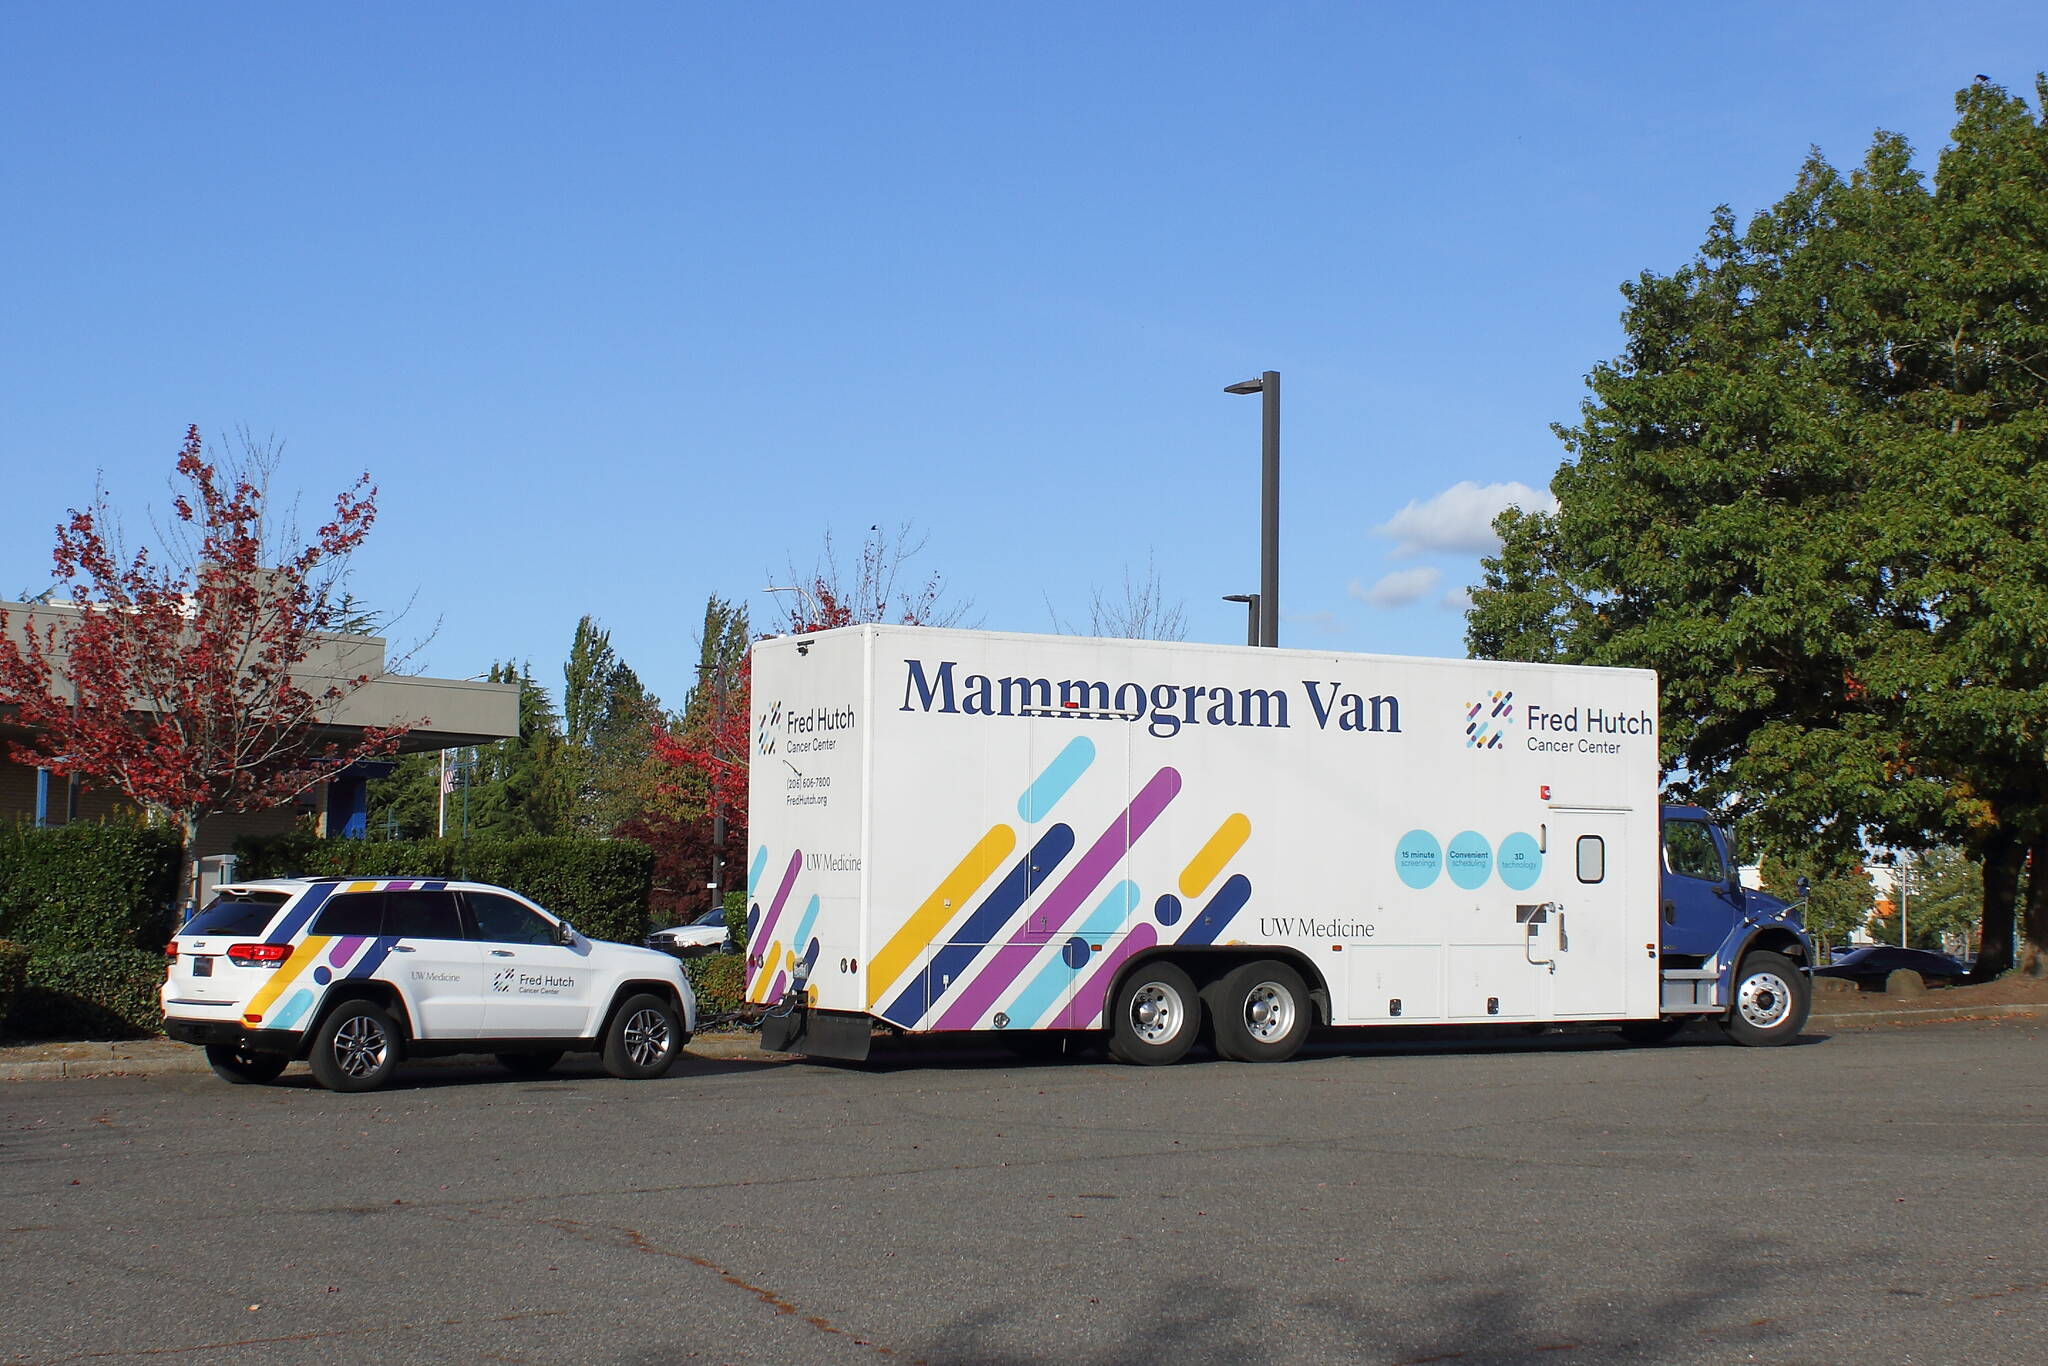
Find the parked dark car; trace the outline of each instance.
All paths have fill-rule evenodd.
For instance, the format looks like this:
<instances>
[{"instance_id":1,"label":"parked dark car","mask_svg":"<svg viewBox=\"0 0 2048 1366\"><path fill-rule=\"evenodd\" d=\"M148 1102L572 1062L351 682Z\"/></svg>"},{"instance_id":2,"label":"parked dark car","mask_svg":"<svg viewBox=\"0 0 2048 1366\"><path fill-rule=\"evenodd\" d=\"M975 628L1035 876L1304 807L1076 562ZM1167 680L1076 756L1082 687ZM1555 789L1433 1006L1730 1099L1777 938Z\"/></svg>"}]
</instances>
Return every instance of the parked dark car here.
<instances>
[{"instance_id":1,"label":"parked dark car","mask_svg":"<svg viewBox=\"0 0 2048 1366\"><path fill-rule=\"evenodd\" d=\"M1868 945L1836 954L1829 965L1815 969L1813 975L1844 978L1863 984L1868 983L1882 984L1890 972L1902 969L1916 971L1930 983L1951 983L1964 977L1969 970L1966 965L1944 954L1889 945Z\"/></svg>"}]
</instances>

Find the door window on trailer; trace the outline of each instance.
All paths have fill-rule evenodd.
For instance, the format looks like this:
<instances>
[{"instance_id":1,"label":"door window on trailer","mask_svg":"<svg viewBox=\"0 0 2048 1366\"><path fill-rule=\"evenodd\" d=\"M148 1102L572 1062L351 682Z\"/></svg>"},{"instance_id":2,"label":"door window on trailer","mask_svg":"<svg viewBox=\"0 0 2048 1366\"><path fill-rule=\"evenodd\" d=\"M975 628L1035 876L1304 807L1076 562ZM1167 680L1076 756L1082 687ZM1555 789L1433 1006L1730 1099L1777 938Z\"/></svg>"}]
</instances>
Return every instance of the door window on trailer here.
<instances>
[{"instance_id":1,"label":"door window on trailer","mask_svg":"<svg viewBox=\"0 0 2048 1366\"><path fill-rule=\"evenodd\" d=\"M465 938L454 894L447 891L394 890L385 892L384 934L401 938L443 940L460 940Z\"/></svg>"},{"instance_id":2,"label":"door window on trailer","mask_svg":"<svg viewBox=\"0 0 2048 1366\"><path fill-rule=\"evenodd\" d=\"M1725 873L1711 830L1705 822L1690 820L1674 820L1665 822L1663 842L1667 871L1677 875L1717 882L1724 881Z\"/></svg>"},{"instance_id":3,"label":"door window on trailer","mask_svg":"<svg viewBox=\"0 0 2048 1366\"><path fill-rule=\"evenodd\" d=\"M1599 883L1605 879L1605 853L1604 838L1597 835L1585 835L1579 837L1576 843L1576 869L1578 881L1582 883Z\"/></svg>"}]
</instances>

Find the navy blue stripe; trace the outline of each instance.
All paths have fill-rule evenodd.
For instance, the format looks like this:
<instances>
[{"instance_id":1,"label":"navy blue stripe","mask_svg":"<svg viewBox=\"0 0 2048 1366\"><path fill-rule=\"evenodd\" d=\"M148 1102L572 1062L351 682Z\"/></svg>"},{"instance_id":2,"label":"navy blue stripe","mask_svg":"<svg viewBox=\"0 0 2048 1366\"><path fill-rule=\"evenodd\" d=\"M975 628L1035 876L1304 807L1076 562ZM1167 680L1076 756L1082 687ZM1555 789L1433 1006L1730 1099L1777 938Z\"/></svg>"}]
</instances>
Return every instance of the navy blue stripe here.
<instances>
[{"instance_id":1,"label":"navy blue stripe","mask_svg":"<svg viewBox=\"0 0 2048 1366\"><path fill-rule=\"evenodd\" d=\"M336 883L318 883L309 888L282 922L266 936L265 942L274 944L291 942L335 889Z\"/></svg>"},{"instance_id":2,"label":"navy blue stripe","mask_svg":"<svg viewBox=\"0 0 2048 1366\"><path fill-rule=\"evenodd\" d=\"M1063 823L1050 827L1024 859L1020 860L972 913L948 943L881 1014L896 1024L911 1026L948 987L948 978L959 981L971 964L994 943L1002 943L1001 933L1036 888L1046 883L1075 846L1073 827Z\"/></svg>"},{"instance_id":3,"label":"navy blue stripe","mask_svg":"<svg viewBox=\"0 0 2048 1366\"><path fill-rule=\"evenodd\" d=\"M397 937L379 936L361 955L347 973L347 980L360 980L368 978L384 961L397 941Z\"/></svg>"},{"instance_id":4,"label":"navy blue stripe","mask_svg":"<svg viewBox=\"0 0 2048 1366\"><path fill-rule=\"evenodd\" d=\"M1237 873L1227 880L1207 905L1190 922L1187 928L1174 942L1181 944L1213 944L1235 916L1250 901L1251 885L1247 877Z\"/></svg>"}]
</instances>

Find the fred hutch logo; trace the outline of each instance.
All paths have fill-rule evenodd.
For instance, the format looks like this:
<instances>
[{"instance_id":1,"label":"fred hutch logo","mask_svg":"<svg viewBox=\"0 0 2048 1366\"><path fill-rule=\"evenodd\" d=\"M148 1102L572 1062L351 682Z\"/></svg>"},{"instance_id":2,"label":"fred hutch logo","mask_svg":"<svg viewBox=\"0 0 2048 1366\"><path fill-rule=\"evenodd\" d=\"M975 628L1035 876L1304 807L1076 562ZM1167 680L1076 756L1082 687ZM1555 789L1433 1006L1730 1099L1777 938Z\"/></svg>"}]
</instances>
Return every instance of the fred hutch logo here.
<instances>
[{"instance_id":1,"label":"fred hutch logo","mask_svg":"<svg viewBox=\"0 0 2048 1366\"><path fill-rule=\"evenodd\" d=\"M1515 709L1512 690L1497 690L1484 695L1480 700L1465 703L1465 744L1468 749L1489 750L1502 748L1506 730L1514 723Z\"/></svg>"},{"instance_id":2,"label":"fred hutch logo","mask_svg":"<svg viewBox=\"0 0 2048 1366\"><path fill-rule=\"evenodd\" d=\"M782 722L782 705L778 700L766 711L761 714L757 730L757 752L764 757L773 755L776 750L776 734Z\"/></svg>"}]
</instances>

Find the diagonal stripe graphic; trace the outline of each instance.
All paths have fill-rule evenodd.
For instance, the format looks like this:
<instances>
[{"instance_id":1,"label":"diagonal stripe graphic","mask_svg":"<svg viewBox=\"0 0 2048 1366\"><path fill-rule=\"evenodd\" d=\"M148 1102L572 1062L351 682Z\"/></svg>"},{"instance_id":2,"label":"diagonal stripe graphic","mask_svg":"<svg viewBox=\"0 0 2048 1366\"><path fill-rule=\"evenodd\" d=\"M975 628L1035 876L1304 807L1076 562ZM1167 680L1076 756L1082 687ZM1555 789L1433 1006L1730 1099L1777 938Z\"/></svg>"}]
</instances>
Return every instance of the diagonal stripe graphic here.
<instances>
[{"instance_id":1,"label":"diagonal stripe graphic","mask_svg":"<svg viewBox=\"0 0 2048 1366\"><path fill-rule=\"evenodd\" d=\"M950 941L934 953L925 968L916 974L882 1015L898 1024L910 1025L918 1021L952 981L962 979L973 964L1001 936L1006 925L1071 852L1075 842L1072 828L1062 822L1048 829L1025 859L1020 859L954 933Z\"/></svg>"},{"instance_id":2,"label":"diagonal stripe graphic","mask_svg":"<svg viewBox=\"0 0 2048 1366\"><path fill-rule=\"evenodd\" d=\"M964 858L956 865L870 961L868 968L868 1004L870 1008L890 989L952 917L971 898L1016 848L1016 832L1005 824L990 829Z\"/></svg>"},{"instance_id":3,"label":"diagonal stripe graphic","mask_svg":"<svg viewBox=\"0 0 2048 1366\"><path fill-rule=\"evenodd\" d=\"M1182 872L1178 885L1183 896L1191 900L1201 895L1221 870L1246 842L1251 832L1251 823L1245 813L1234 813L1227 817Z\"/></svg>"},{"instance_id":4,"label":"diagonal stripe graphic","mask_svg":"<svg viewBox=\"0 0 2048 1366\"><path fill-rule=\"evenodd\" d=\"M1123 859L1178 793L1182 782L1178 771L1164 766L1146 783L1125 811L1113 821L1034 915L1039 927L1026 929L1016 940L998 950L980 974L961 992L936 1025L941 1029L972 1029L1029 964L1040 946L1062 931L1069 917Z\"/></svg>"}]
</instances>

